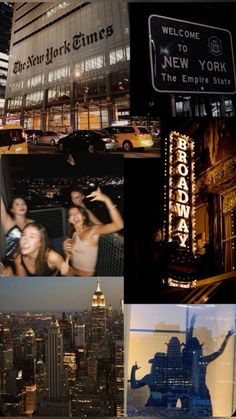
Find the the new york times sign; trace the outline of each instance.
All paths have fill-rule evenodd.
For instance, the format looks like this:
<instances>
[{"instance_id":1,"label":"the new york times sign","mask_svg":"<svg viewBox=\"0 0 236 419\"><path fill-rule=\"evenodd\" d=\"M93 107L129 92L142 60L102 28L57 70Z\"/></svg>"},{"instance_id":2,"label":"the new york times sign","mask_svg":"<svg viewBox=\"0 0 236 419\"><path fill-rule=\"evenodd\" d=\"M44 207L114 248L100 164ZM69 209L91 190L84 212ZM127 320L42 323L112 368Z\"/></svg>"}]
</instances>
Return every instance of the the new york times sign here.
<instances>
[{"instance_id":1,"label":"the new york times sign","mask_svg":"<svg viewBox=\"0 0 236 419\"><path fill-rule=\"evenodd\" d=\"M113 26L109 24L106 28L102 28L98 31L94 31L93 33L87 34L80 32L78 34L74 35L72 41L65 40L62 44L57 47L51 46L46 49L45 53L38 55L33 54L27 57L27 59L23 62L19 60L14 63L13 68L13 73L16 74L29 69L43 63L47 65L51 64L54 60L63 55L71 53L73 51L77 51L88 46L92 44L97 43L111 37L113 34Z\"/></svg>"},{"instance_id":2,"label":"the new york times sign","mask_svg":"<svg viewBox=\"0 0 236 419\"><path fill-rule=\"evenodd\" d=\"M149 39L152 85L155 90L159 92L200 93L222 93L232 94L236 92L235 83L235 70L233 50L231 33L227 30L223 29L157 15L151 15L149 18Z\"/></svg>"}]
</instances>

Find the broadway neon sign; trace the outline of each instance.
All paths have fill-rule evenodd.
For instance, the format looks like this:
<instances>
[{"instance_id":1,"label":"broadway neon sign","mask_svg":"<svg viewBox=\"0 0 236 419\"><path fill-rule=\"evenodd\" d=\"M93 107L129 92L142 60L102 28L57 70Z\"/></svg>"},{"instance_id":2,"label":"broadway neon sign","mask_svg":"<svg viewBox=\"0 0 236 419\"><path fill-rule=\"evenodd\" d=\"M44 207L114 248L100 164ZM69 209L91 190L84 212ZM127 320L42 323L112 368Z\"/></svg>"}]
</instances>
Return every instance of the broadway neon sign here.
<instances>
[{"instance_id":1,"label":"broadway neon sign","mask_svg":"<svg viewBox=\"0 0 236 419\"><path fill-rule=\"evenodd\" d=\"M189 137L172 131L169 138L169 150L168 154L169 158L169 172L167 178L169 178L169 190L167 202L168 220L168 241L177 241L179 246L194 253L195 249L195 187L194 164L194 141Z\"/></svg>"}]
</instances>

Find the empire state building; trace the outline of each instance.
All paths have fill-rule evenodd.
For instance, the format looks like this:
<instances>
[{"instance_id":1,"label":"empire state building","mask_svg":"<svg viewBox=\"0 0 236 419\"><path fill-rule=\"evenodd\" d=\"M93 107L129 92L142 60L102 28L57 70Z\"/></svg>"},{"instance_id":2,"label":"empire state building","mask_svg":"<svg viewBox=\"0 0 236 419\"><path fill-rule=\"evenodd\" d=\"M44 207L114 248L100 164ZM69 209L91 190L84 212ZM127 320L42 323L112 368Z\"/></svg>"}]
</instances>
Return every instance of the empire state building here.
<instances>
[{"instance_id":1,"label":"empire state building","mask_svg":"<svg viewBox=\"0 0 236 419\"><path fill-rule=\"evenodd\" d=\"M97 288L93 295L92 300L92 334L92 341L97 343L100 342L105 341L106 337L106 312L105 297L101 289L100 282L101 281L97 280Z\"/></svg>"}]
</instances>

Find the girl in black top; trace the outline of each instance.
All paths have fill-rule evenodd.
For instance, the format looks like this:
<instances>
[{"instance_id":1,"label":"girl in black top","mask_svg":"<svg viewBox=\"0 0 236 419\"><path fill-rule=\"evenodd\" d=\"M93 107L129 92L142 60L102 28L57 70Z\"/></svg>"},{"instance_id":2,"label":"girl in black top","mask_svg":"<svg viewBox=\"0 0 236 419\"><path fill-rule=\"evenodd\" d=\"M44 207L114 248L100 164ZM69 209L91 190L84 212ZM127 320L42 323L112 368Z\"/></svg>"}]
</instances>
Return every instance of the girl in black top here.
<instances>
[{"instance_id":1,"label":"girl in black top","mask_svg":"<svg viewBox=\"0 0 236 419\"><path fill-rule=\"evenodd\" d=\"M25 200L21 197L17 195L12 201L9 207L9 211L7 211L2 197L1 198L1 222L5 236L5 253L4 264L13 267L13 258L18 248L19 241L22 233L23 228L29 223L33 221L27 217L27 213L28 209Z\"/></svg>"}]
</instances>

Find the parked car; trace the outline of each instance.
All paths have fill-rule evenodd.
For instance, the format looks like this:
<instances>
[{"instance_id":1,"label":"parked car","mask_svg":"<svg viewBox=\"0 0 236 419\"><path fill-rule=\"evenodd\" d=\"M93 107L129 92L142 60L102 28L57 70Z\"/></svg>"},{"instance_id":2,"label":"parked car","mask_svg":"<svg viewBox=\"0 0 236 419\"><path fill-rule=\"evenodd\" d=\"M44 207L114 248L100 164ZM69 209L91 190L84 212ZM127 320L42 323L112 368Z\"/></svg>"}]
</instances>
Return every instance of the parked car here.
<instances>
[{"instance_id":1,"label":"parked car","mask_svg":"<svg viewBox=\"0 0 236 419\"><path fill-rule=\"evenodd\" d=\"M39 136L43 134L43 131L38 129L25 129L26 138L28 142L33 142L34 138Z\"/></svg>"},{"instance_id":2,"label":"parked car","mask_svg":"<svg viewBox=\"0 0 236 419\"><path fill-rule=\"evenodd\" d=\"M70 133L63 138L59 139L57 145L59 150L64 152L77 151L86 151L90 153L95 153L93 152L100 151L117 150L119 146L115 138L106 132L104 130L103 132L94 130L78 130Z\"/></svg>"},{"instance_id":3,"label":"parked car","mask_svg":"<svg viewBox=\"0 0 236 419\"><path fill-rule=\"evenodd\" d=\"M129 151L135 148L142 148L149 147L153 146L153 140L151 135L146 128L142 126L132 125L125 125L123 126L112 126L105 128L104 132L105 131L114 136L118 142L120 147L125 151Z\"/></svg>"},{"instance_id":4,"label":"parked car","mask_svg":"<svg viewBox=\"0 0 236 419\"><path fill-rule=\"evenodd\" d=\"M58 143L59 139L65 136L65 133L59 133L52 131L47 131L40 133L41 134L35 136L32 141L34 145L35 144L48 144L52 146L54 146Z\"/></svg>"}]
</instances>

